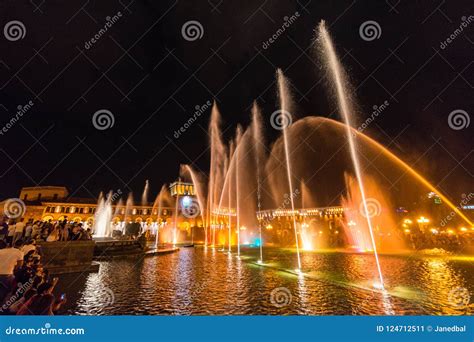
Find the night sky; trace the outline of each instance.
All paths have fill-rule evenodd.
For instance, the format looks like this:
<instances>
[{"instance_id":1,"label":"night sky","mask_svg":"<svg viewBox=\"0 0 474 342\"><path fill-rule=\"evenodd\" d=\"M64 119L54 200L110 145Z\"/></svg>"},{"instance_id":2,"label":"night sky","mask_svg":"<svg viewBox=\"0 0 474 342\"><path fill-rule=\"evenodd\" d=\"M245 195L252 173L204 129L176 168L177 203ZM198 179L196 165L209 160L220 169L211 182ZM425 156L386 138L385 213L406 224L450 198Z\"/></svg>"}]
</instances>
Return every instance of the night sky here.
<instances>
[{"instance_id":1,"label":"night sky","mask_svg":"<svg viewBox=\"0 0 474 342\"><path fill-rule=\"evenodd\" d=\"M388 107L365 132L375 138L427 175L430 180L453 197L472 191L474 163L472 131L473 123L460 129L451 129L448 118L451 112L462 109L471 120L474 107L474 17L450 43L442 44L473 14L473 1L282 1L157 1L48 1L8 0L0 3L0 24L2 28L14 20L21 22L25 28L23 38L8 37L3 28L0 37L0 124L3 128L0 138L0 198L16 197L23 186L46 185L66 185L72 196L96 197L101 190L133 191L138 198L146 179L150 179L151 195L156 194L163 183L169 183L177 178L180 164L187 163L202 171L207 171L209 161L207 128L211 110L206 110L193 125L177 138L173 135L193 114L197 107L215 99L222 113L224 136L233 136L236 123L248 124L251 103L256 98L264 112L267 139L272 142L280 133L269 126L270 115L277 107L275 71L280 66L291 81L297 109L295 116L318 115L338 118L335 105L329 98L326 89L327 81L313 50L314 28L322 18L326 21L339 53L355 87L359 105L359 123L369 117L373 106L389 101ZM104 130L95 129L92 120L94 113L102 109L110 111L114 118L114 126ZM363 40L358 29L366 21L375 21L380 27L380 38ZM188 41L182 34L182 26L193 19L202 26L202 37ZM265 44L296 11L299 17L272 43ZM33 106L5 131L6 125L15 115L18 106L24 106L32 100ZM88 43L115 14L119 18L92 44Z\"/></svg>"}]
</instances>

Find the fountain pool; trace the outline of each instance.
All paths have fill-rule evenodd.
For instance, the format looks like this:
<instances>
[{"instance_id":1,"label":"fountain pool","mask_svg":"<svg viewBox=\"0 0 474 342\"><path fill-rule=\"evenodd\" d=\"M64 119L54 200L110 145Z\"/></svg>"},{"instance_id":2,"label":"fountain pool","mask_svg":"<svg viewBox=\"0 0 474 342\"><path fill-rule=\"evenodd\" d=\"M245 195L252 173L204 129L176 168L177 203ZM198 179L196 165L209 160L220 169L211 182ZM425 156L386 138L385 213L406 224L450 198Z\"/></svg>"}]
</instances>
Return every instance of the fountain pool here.
<instances>
[{"instance_id":1,"label":"fountain pool","mask_svg":"<svg viewBox=\"0 0 474 342\"><path fill-rule=\"evenodd\" d=\"M63 314L96 315L154 314L183 315L223 315L256 314L284 315L289 314L328 315L379 315L390 314L403 315L474 314L474 308L457 301L452 289L474 291L474 276L470 263L450 257L419 255L380 255L379 259L384 271L384 278L387 290L390 294L389 300L379 292L363 290L369 280L377 277L373 255L335 252L309 252L301 251L302 271L314 270L304 277L279 270L294 267L295 249L267 248L265 255L265 267L258 266L259 248L241 250L247 256L237 259L211 248L197 247L182 249L177 253L156 257L134 258L101 262L100 272L78 276L73 274L62 276L56 291L68 293L68 301L64 309Z\"/></svg>"}]
</instances>

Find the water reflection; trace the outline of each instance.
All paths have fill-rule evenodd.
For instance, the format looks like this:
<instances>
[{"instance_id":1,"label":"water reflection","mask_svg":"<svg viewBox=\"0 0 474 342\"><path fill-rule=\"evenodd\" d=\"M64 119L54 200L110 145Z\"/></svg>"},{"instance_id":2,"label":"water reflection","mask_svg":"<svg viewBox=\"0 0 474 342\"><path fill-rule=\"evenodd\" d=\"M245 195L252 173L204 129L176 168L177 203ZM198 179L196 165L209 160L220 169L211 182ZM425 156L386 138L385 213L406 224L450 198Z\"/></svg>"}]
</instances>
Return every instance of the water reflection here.
<instances>
[{"instance_id":1,"label":"water reflection","mask_svg":"<svg viewBox=\"0 0 474 342\"><path fill-rule=\"evenodd\" d=\"M73 275L62 276L57 291L69 294L64 314L96 315L129 314L203 315L212 314L225 315L246 314L307 314L316 315L349 314L367 315L460 314L472 314L473 308L465 303L463 295L471 293L473 289L472 261L427 257L381 255L381 262L388 293L370 291L377 276L372 255L336 253L303 253L302 258L304 277L291 272L294 262L292 250L270 249L266 251L265 265L257 265L258 249L243 250L243 258L239 259L232 255L214 250L213 248L182 248L178 253L152 257L105 261L101 262L100 272L81 276ZM283 306L276 306L270 299L272 290L284 287L291 295L291 301Z\"/></svg>"}]
</instances>

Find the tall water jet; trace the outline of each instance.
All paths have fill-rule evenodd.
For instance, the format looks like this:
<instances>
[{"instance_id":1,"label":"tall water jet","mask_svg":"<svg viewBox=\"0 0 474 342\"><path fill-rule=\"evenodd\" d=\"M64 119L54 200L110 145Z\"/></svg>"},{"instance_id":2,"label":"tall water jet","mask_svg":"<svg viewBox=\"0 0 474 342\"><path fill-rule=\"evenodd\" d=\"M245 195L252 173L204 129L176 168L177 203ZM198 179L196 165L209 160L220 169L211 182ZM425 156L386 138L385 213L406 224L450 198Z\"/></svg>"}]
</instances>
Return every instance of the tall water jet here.
<instances>
[{"instance_id":1,"label":"tall water jet","mask_svg":"<svg viewBox=\"0 0 474 342\"><path fill-rule=\"evenodd\" d=\"M120 217L124 208L124 204L122 199L120 198L118 202L115 207L114 214L113 212L113 217ZM119 222L113 225L115 229L119 228L122 232L123 234L124 230L123 222ZM118 227L117 227L114 225L118 225Z\"/></svg>"},{"instance_id":2,"label":"tall water jet","mask_svg":"<svg viewBox=\"0 0 474 342\"><path fill-rule=\"evenodd\" d=\"M257 209L259 213L261 210L261 176L260 163L262 162L264 154L263 145L264 147L262 128L262 122L260 110L255 100L252 109L252 133L254 144L254 148L257 170ZM260 257L259 262L262 263L263 261L263 250L262 229L262 225L260 220L258 221L259 239Z\"/></svg>"},{"instance_id":3,"label":"tall water jet","mask_svg":"<svg viewBox=\"0 0 474 342\"><path fill-rule=\"evenodd\" d=\"M225 146L222 140L222 136L220 128L220 124L221 120L219 111L215 102L214 102L211 113L211 117L209 125L210 151L210 165L208 189L207 207L208 219L208 226L211 230L212 236L212 245L215 245L215 218L214 214L216 207L216 203L218 203L220 193L223 189L222 185L223 177L223 163L225 155Z\"/></svg>"},{"instance_id":4,"label":"tall water jet","mask_svg":"<svg viewBox=\"0 0 474 342\"><path fill-rule=\"evenodd\" d=\"M231 251L231 247L232 235L231 231L232 223L232 215L231 211L232 205L232 180L227 181L227 176L226 177L226 181L228 184L228 250L229 254ZM234 151L234 145L233 141L230 141L229 146L229 151L228 155L229 163L227 173L227 175L231 173L232 168L231 168Z\"/></svg>"},{"instance_id":5,"label":"tall water jet","mask_svg":"<svg viewBox=\"0 0 474 342\"><path fill-rule=\"evenodd\" d=\"M157 224L157 228L155 238L155 247L158 248L159 242L159 233L161 222L161 217L163 205L163 201L164 197L167 193L168 189L166 184L164 184L161 189L156 198L153 206L152 213L156 210L157 214L157 219L156 217Z\"/></svg>"},{"instance_id":6,"label":"tall water jet","mask_svg":"<svg viewBox=\"0 0 474 342\"><path fill-rule=\"evenodd\" d=\"M97 209L94 220L94 237L111 237L111 231L112 207L111 202L112 192L110 192L106 198L100 195Z\"/></svg>"},{"instance_id":7,"label":"tall water jet","mask_svg":"<svg viewBox=\"0 0 474 342\"><path fill-rule=\"evenodd\" d=\"M179 206L179 199L180 197L178 192L176 195L175 202L174 219L173 234L172 243L173 241L173 246L176 246L177 240L178 224Z\"/></svg>"},{"instance_id":8,"label":"tall water jet","mask_svg":"<svg viewBox=\"0 0 474 342\"><path fill-rule=\"evenodd\" d=\"M189 175L193 184L196 197L198 201L200 213L202 221L205 231L205 239L207 242L206 216L205 203L204 191L203 190L202 182L200 178L197 173L193 170L191 166L187 165L181 165L181 169L180 174Z\"/></svg>"},{"instance_id":9,"label":"tall water jet","mask_svg":"<svg viewBox=\"0 0 474 342\"><path fill-rule=\"evenodd\" d=\"M124 217L125 225L131 220L132 209L134 204L132 203L134 202L133 198L133 194L134 193L130 192L127 199L125 207L125 213Z\"/></svg>"},{"instance_id":10,"label":"tall water jet","mask_svg":"<svg viewBox=\"0 0 474 342\"><path fill-rule=\"evenodd\" d=\"M312 207L313 205L309 203L309 193L310 193L309 189L302 179L301 181L301 208L303 212L303 221L301 224L300 234L301 238L302 249L307 251L315 249L314 248L312 239L312 235L310 231L310 227L306 220L305 210L306 206Z\"/></svg>"},{"instance_id":11,"label":"tall water jet","mask_svg":"<svg viewBox=\"0 0 474 342\"><path fill-rule=\"evenodd\" d=\"M360 165L359 159L356 148L356 143L352 134L351 129L353 125L352 121L353 111L350 99L350 93L348 89L348 83L341 65L340 65L333 43L325 26L325 22L321 21L319 28L319 37L322 46L326 64L329 69L332 81L334 85L337 97L339 110L341 111L346 127L346 133L356 177L362 199L364 215L366 218L375 258L380 282L379 286L384 290L384 282L375 242L374 234L366 197Z\"/></svg>"},{"instance_id":12,"label":"tall water jet","mask_svg":"<svg viewBox=\"0 0 474 342\"><path fill-rule=\"evenodd\" d=\"M280 124L279 127L283 132L284 146L286 167L289 191L290 193L290 199L292 214L292 218L295 238L298 267L297 269L298 273L301 269L301 261L298 234L296 220L294 200L290 157L289 150L289 144L287 134L287 130L292 121L292 116L290 112L290 95L288 87L288 83L283 74L281 69L277 69L277 73L278 91L280 103L280 107L279 118L274 118L276 122Z\"/></svg>"},{"instance_id":13,"label":"tall water jet","mask_svg":"<svg viewBox=\"0 0 474 342\"><path fill-rule=\"evenodd\" d=\"M236 144L234 165L235 171L235 185L236 191L235 189L236 197L236 221L237 243L237 254L240 258L240 229L241 231L240 222L240 191L239 164L239 160L241 156L241 147L242 133L242 129L239 124L236 130L236 139L235 137Z\"/></svg>"},{"instance_id":14,"label":"tall water jet","mask_svg":"<svg viewBox=\"0 0 474 342\"><path fill-rule=\"evenodd\" d=\"M148 204L148 200L149 186L149 181L148 178L145 182L144 190L143 190L141 202L142 205L145 206Z\"/></svg>"}]
</instances>

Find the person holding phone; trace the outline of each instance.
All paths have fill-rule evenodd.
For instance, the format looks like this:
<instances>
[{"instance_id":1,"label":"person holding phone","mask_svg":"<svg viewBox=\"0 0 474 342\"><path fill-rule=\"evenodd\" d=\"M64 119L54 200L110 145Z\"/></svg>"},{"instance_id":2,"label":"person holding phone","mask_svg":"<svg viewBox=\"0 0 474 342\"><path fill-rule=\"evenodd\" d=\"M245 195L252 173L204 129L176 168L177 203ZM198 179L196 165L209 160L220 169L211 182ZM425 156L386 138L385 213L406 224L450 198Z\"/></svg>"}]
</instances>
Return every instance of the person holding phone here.
<instances>
[{"instance_id":1,"label":"person holding phone","mask_svg":"<svg viewBox=\"0 0 474 342\"><path fill-rule=\"evenodd\" d=\"M52 293L58 281L58 277L54 277L52 282L46 282L39 285L37 290L37 294L32 297L18 310L17 315L54 315L61 307L66 301L66 297L64 293L58 300Z\"/></svg>"}]
</instances>

